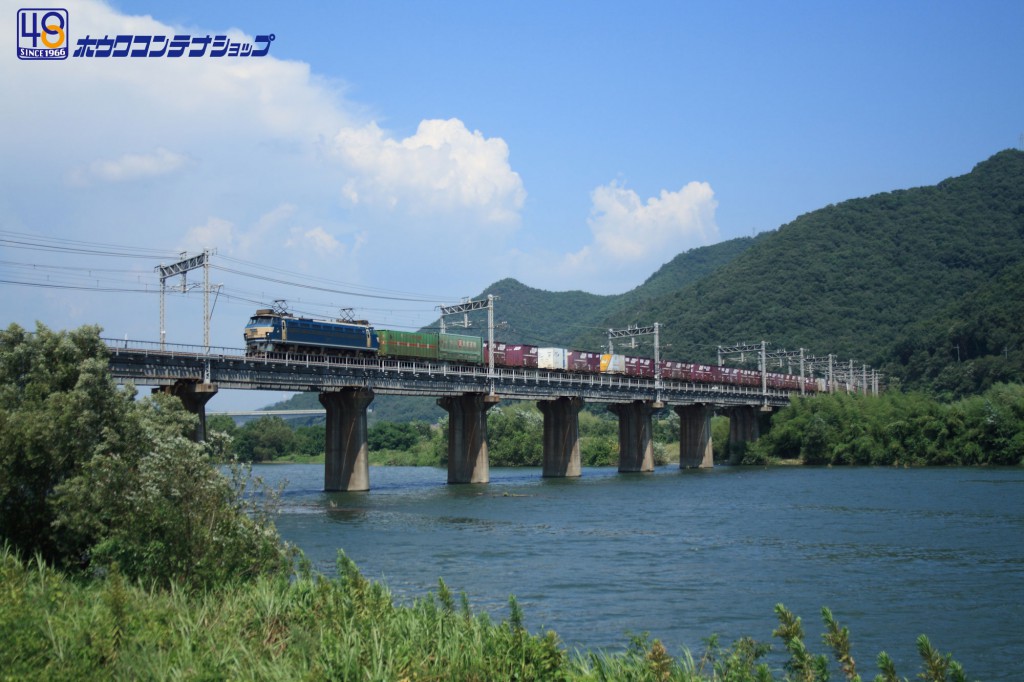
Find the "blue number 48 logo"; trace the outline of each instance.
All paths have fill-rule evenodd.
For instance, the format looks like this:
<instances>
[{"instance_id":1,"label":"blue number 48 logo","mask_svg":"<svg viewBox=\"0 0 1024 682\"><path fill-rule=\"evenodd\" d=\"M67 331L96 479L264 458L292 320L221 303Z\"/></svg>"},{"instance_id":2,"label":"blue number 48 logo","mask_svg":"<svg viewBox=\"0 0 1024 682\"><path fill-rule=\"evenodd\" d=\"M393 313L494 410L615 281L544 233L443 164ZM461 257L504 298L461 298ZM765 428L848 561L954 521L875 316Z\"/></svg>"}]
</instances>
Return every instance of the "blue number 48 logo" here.
<instances>
[{"instance_id":1,"label":"blue number 48 logo","mask_svg":"<svg viewBox=\"0 0 1024 682\"><path fill-rule=\"evenodd\" d=\"M67 58L69 41L68 32L68 10L60 8L24 8L17 11L17 43L19 60L50 60Z\"/></svg>"}]
</instances>

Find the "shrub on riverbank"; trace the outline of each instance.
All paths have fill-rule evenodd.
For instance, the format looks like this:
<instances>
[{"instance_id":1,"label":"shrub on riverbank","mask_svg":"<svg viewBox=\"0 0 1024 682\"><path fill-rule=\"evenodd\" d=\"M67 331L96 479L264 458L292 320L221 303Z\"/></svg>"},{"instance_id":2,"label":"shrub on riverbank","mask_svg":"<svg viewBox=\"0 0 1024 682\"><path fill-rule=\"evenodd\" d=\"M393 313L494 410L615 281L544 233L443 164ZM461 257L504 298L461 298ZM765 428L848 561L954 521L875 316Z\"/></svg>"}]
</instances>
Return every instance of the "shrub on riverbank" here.
<instances>
[{"instance_id":1,"label":"shrub on riverbank","mask_svg":"<svg viewBox=\"0 0 1024 682\"><path fill-rule=\"evenodd\" d=\"M339 554L337 578L329 579L306 570L294 578L265 576L246 582L218 586L202 592L148 588L124 578L115 566L103 579L74 580L38 561L22 562L5 546L0 552L0 675L5 679L240 679L485 680L676 680L694 682L796 680L823 682L832 674L850 680L858 679L847 632L823 609L826 631L822 639L837 663L808 651L801 622L781 605L775 607L780 626L772 634L781 639L787 659L766 663L771 646L746 637L725 648L713 636L697 658L688 652L672 657L661 643L645 636L635 637L623 653L568 653L554 632L534 636L525 629L521 610L512 597L509 618L500 622L471 611L464 594L458 602L442 581L437 592L406 606L396 606L386 586L365 579L350 560ZM965 679L961 667L947 655L939 654L924 637L917 640L923 671L919 678L936 682ZM882 653L877 659L885 682L899 681L891 661Z\"/></svg>"},{"instance_id":2,"label":"shrub on riverbank","mask_svg":"<svg viewBox=\"0 0 1024 682\"><path fill-rule=\"evenodd\" d=\"M212 465L224 440L212 437L207 445L191 442L197 422L176 397L158 394L136 401L134 388L119 389L108 374L106 349L95 326L56 333L39 324L34 334L13 325L0 332L0 540L24 557L39 556L49 564L84 573L106 571L116 563L125 575L148 583L197 589L267 573L287 574L291 562L274 528L263 496L248 496L249 477L242 472L227 478Z\"/></svg>"},{"instance_id":3,"label":"shrub on riverbank","mask_svg":"<svg viewBox=\"0 0 1024 682\"><path fill-rule=\"evenodd\" d=\"M1000 383L978 396L973 396L951 404L941 403L922 394L888 392L879 397L842 394L794 399L790 406L773 415L771 430L749 448L744 463L760 463L776 458L798 457L807 464L932 465L1018 465L1024 463L1024 385Z\"/></svg>"}]
</instances>

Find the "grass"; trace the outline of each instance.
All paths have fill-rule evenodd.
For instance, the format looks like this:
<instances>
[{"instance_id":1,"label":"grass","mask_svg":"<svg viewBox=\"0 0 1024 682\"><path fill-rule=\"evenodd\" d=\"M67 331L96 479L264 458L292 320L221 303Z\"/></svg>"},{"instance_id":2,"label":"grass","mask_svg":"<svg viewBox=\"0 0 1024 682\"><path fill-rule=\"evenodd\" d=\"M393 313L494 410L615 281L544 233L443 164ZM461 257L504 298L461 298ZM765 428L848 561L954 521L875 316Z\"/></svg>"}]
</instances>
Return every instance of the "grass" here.
<instances>
[{"instance_id":1,"label":"grass","mask_svg":"<svg viewBox=\"0 0 1024 682\"><path fill-rule=\"evenodd\" d=\"M801 621L779 604L775 610L780 624L774 633L790 656L782 669L771 670L762 660L772 647L747 637L725 648L712 636L700 656L671 657L659 641L637 636L623 653L567 652L554 632L537 635L527 632L516 599L510 598L508 619L498 622L472 611L464 595L457 600L441 580L436 591L407 606L396 606L387 587L364 578L350 559L339 553L337 578L327 578L302 567L297 574L230 584L201 593L178 589L158 590L126 582L115 570L99 580L74 580L36 560L24 562L2 547L0 561L0 680L154 679L365 680L631 680L702 682L736 682L796 679L817 682L833 679L859 680L849 648L849 633L824 609L825 641L836 663L806 650ZM922 636L917 642L923 669L918 678L935 682L964 681L963 669L948 655L941 654ZM883 653L877 658L883 682L899 682L891 661Z\"/></svg>"}]
</instances>

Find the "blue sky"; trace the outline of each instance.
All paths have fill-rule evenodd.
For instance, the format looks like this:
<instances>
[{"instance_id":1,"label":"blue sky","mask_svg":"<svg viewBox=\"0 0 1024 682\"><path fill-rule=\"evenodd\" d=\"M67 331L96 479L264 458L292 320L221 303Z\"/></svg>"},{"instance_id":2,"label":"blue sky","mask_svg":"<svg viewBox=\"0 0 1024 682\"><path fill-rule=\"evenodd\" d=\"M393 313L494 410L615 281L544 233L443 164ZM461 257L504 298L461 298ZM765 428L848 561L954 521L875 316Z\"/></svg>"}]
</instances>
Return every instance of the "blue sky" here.
<instances>
[{"instance_id":1,"label":"blue sky","mask_svg":"<svg viewBox=\"0 0 1024 682\"><path fill-rule=\"evenodd\" d=\"M68 2L71 45L84 34L276 35L268 57L257 59L69 59L60 63L17 60L14 30L0 31L0 117L6 133L0 143L1 277L5 282L4 322L62 328L97 322L116 337L157 338L157 298L142 293L99 293L39 284L154 287L154 266L181 251L217 248L215 282L225 285L213 317L213 343L234 347L254 302L285 298L298 311L321 315L347 305L382 326L416 327L435 316L434 305L477 293L493 281L510 276L541 289L618 293L633 288L680 251L777 227L804 213L852 197L929 184L963 173L1001 149L1020 145L1024 133L1023 42L1024 2L640 2L337 2L333 3L96 1ZM169 341L194 344L201 340L201 302L195 292L168 303ZM131 247L141 258L103 256L15 246L26 238ZM322 293L240 275L236 271L270 273L280 280L321 285ZM20 3L2 0L1 16L14 25ZM340 294L385 292L407 301Z\"/></svg>"}]
</instances>

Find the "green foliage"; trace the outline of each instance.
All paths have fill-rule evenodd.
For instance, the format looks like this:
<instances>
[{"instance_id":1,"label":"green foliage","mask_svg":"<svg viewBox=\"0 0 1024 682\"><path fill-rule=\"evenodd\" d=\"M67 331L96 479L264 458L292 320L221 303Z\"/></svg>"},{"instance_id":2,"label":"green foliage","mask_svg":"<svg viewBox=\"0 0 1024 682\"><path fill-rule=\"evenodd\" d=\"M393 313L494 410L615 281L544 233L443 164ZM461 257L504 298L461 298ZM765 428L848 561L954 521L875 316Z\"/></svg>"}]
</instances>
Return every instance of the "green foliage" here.
<instances>
[{"instance_id":1,"label":"green foliage","mask_svg":"<svg viewBox=\"0 0 1024 682\"><path fill-rule=\"evenodd\" d=\"M944 404L919 393L888 392L879 397L841 394L799 399L773 416L771 430L750 447L747 460L798 457L807 464L913 465L1015 465L1024 462L1024 385L995 385L980 396L973 396L951 405Z\"/></svg>"},{"instance_id":2,"label":"green foliage","mask_svg":"<svg viewBox=\"0 0 1024 682\"><path fill-rule=\"evenodd\" d=\"M1016 263L993 281L989 281L955 301L935 317L920 321L895 342L892 363L886 370L900 376L905 388L926 390L947 401L981 393L999 382L1020 382L1024 376L1024 346L1020 343L1024 335L1024 263Z\"/></svg>"},{"instance_id":3,"label":"green foliage","mask_svg":"<svg viewBox=\"0 0 1024 682\"><path fill-rule=\"evenodd\" d=\"M261 462L279 458L292 452L295 445L295 435L291 427L279 416L263 416L246 423L237 429L234 436L234 452L241 461Z\"/></svg>"},{"instance_id":4,"label":"green foliage","mask_svg":"<svg viewBox=\"0 0 1024 682\"><path fill-rule=\"evenodd\" d=\"M265 573L283 573L289 560L269 519L270 508L246 502L247 475L237 469L229 480L213 467L210 446L191 442L197 421L176 398L161 394L135 402L133 390L118 390L108 375L99 329L87 327L59 335L40 326L32 336L13 326L0 335L0 449L2 480L0 484L0 532L4 541L25 556L37 555L49 563L101 573L107 571L161 585L208 586Z\"/></svg>"},{"instance_id":5,"label":"green foliage","mask_svg":"<svg viewBox=\"0 0 1024 682\"><path fill-rule=\"evenodd\" d=\"M747 636L724 648L713 635L698 660L686 651L674 658L659 641L644 634L632 638L624 653L567 652L555 632L533 635L524 627L524 615L515 597L510 598L508 619L496 623L485 613L475 615L463 593L458 603L443 580L435 593L398 607L385 585L366 579L351 560L339 552L335 579L313 574L307 564L291 581L268 575L203 591L155 590L125 578L116 567L94 581L71 581L39 560L22 561L7 546L0 549L0 669L6 679L276 679L457 680L631 680L657 682L771 682L778 679L826 682L831 672L826 657L806 651L800 620L778 605L779 633L789 654L783 678L777 678L763 660L772 647ZM932 682L965 681L962 666L921 638L917 641L922 663L920 678ZM825 640L840 663L849 656L849 634L830 641L830 635L846 632L827 614ZM890 659L882 653L878 680L899 681Z\"/></svg>"},{"instance_id":6,"label":"green foliage","mask_svg":"<svg viewBox=\"0 0 1024 682\"><path fill-rule=\"evenodd\" d=\"M490 410L487 417L487 428L489 460L492 466L541 466L543 455L543 416L533 403L521 402L507 406L499 406Z\"/></svg>"},{"instance_id":7,"label":"green foliage","mask_svg":"<svg viewBox=\"0 0 1024 682\"><path fill-rule=\"evenodd\" d=\"M619 455L618 426L616 418L608 412L597 414L587 411L580 411L579 416L581 459L581 464L585 466L614 466L618 464Z\"/></svg>"},{"instance_id":8,"label":"green foliage","mask_svg":"<svg viewBox=\"0 0 1024 682\"><path fill-rule=\"evenodd\" d=\"M14 324L0 333L0 536L27 556L40 553L46 560L76 562L86 549L87 540L55 524L54 489L80 473L83 466L98 451L137 449L143 438L139 425L131 418L133 391L118 391L107 373L106 352L96 327L84 327L71 332L54 332L39 324L33 335Z\"/></svg>"},{"instance_id":9,"label":"green foliage","mask_svg":"<svg viewBox=\"0 0 1024 682\"><path fill-rule=\"evenodd\" d=\"M236 434L238 427L232 417L224 414L207 415L206 425L208 433L216 431L232 437Z\"/></svg>"},{"instance_id":10,"label":"green foliage","mask_svg":"<svg viewBox=\"0 0 1024 682\"><path fill-rule=\"evenodd\" d=\"M294 454L307 457L315 457L324 455L326 443L326 424L317 424L315 425L299 426L294 428L294 438L292 444L292 449Z\"/></svg>"},{"instance_id":11,"label":"green foliage","mask_svg":"<svg viewBox=\"0 0 1024 682\"><path fill-rule=\"evenodd\" d=\"M430 438L431 434L430 425L425 422L415 421L411 422L379 422L368 429L368 445L371 450L408 450L421 441Z\"/></svg>"}]
</instances>

